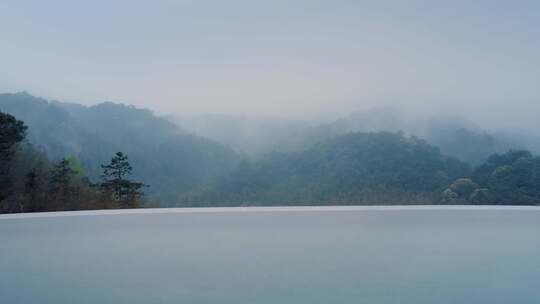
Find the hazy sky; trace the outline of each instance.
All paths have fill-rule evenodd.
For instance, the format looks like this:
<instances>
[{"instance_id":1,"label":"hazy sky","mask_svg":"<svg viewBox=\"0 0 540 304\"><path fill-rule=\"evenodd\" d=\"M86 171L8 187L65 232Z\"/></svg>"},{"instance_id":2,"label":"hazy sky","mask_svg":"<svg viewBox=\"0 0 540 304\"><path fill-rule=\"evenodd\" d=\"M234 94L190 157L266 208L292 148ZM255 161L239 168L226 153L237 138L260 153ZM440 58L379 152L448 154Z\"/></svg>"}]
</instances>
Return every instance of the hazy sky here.
<instances>
[{"instance_id":1,"label":"hazy sky","mask_svg":"<svg viewBox=\"0 0 540 304\"><path fill-rule=\"evenodd\" d=\"M540 1L449 1L342 1L338 0L204 1L112 1L47 1L1 0L0 8L0 91L27 91L47 98L91 104L106 100L129 103L150 108L160 113L191 113L204 112L258 114L304 117L346 113L376 106L391 105L404 108L484 114L493 121L502 118L507 122L536 118L540 113Z\"/></svg>"}]
</instances>

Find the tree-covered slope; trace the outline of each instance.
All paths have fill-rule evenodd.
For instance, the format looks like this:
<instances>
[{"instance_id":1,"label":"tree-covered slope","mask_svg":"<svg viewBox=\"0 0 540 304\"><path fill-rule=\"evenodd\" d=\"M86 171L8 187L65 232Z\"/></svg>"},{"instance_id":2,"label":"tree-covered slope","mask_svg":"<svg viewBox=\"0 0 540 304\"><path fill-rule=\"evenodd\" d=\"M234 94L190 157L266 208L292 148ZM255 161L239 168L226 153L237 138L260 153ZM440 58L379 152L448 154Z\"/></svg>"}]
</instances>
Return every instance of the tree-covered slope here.
<instances>
[{"instance_id":1,"label":"tree-covered slope","mask_svg":"<svg viewBox=\"0 0 540 304\"><path fill-rule=\"evenodd\" d=\"M244 162L232 176L220 182L211 190L197 198L191 198L191 202L197 200L202 204L214 203L234 205L243 204L330 204L354 204L433 203L439 201L442 192L449 182L470 172L468 165L457 160L441 155L438 149L415 137L407 137L400 133L381 132L377 133L350 133L320 143L302 152L287 154L272 154L259 161L251 163Z\"/></svg>"},{"instance_id":2,"label":"tree-covered slope","mask_svg":"<svg viewBox=\"0 0 540 304\"><path fill-rule=\"evenodd\" d=\"M521 150L514 150L501 154L494 154L490 156L486 162L476 168L469 178L461 178L452 183L444 192L444 202L449 203L474 204L493 204L516 205L536 205L540 204L540 157L532 155L529 151Z\"/></svg>"},{"instance_id":3,"label":"tree-covered slope","mask_svg":"<svg viewBox=\"0 0 540 304\"><path fill-rule=\"evenodd\" d=\"M82 179L87 176L94 182L99 181L102 170L101 165L109 162L112 155L120 151L128 155L133 168L133 179L152 186L146 191L152 197L160 199L162 206L275 205L314 204L417 204L421 203L476 204L540 204L540 159L529 152L516 150L505 153L492 154L505 148L501 142L487 134L463 129L455 130L456 124L438 124L425 134L432 141L426 141L402 132L354 132L357 128L371 128L373 124L368 119L353 121L341 121L333 127L319 126L299 137L297 133L279 132L291 142L299 141L287 152L272 152L263 157L242 160L233 150L213 141L185 132L164 118L157 117L150 111L111 102L90 106L52 102L23 93L13 94L0 94L0 110L12 114L28 126L26 137L31 145L21 144L19 153L13 157L9 176L19 189L13 193L23 193L27 173L37 168L47 173L51 166L44 154L55 164L62 158L69 159ZM477 166L473 169L454 156L467 159ZM18 205L16 197L12 195L14 206ZM307 130L298 127L301 133ZM381 121L373 116L375 122Z\"/></svg>"},{"instance_id":4,"label":"tree-covered slope","mask_svg":"<svg viewBox=\"0 0 540 304\"><path fill-rule=\"evenodd\" d=\"M211 180L228 174L237 165L239 158L232 150L212 141L183 132L175 125L162 118L154 116L149 110L138 109L134 107L108 102L89 107L53 102L34 97L26 93L0 94L0 110L11 114L24 121L29 128L28 140L37 147L42 150L53 160L72 155L77 158L91 179L98 180L102 171L100 165L108 162L114 153L121 151L129 156L134 168L134 178L152 186L147 190L151 194L158 194L165 205L175 200L178 194L199 187Z\"/></svg>"}]
</instances>

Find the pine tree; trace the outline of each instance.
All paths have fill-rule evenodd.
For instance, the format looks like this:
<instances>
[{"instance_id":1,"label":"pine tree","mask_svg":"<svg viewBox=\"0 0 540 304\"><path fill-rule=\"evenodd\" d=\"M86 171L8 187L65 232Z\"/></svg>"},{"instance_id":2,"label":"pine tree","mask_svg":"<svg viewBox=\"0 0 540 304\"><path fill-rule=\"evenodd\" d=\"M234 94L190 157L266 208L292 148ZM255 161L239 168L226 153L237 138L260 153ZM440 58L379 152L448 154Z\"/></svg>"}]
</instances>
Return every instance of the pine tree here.
<instances>
[{"instance_id":1,"label":"pine tree","mask_svg":"<svg viewBox=\"0 0 540 304\"><path fill-rule=\"evenodd\" d=\"M35 169L33 169L25 175L25 193L28 197L28 204L26 212L27 211L37 211L37 199L39 188L39 184L38 177L37 173Z\"/></svg>"},{"instance_id":2,"label":"pine tree","mask_svg":"<svg viewBox=\"0 0 540 304\"><path fill-rule=\"evenodd\" d=\"M71 184L72 178L75 173L71 168L70 164L68 159L64 158L55 164L51 172L51 177L50 192L56 205L55 209L60 210L69 210L74 209L74 205L75 203L71 194Z\"/></svg>"},{"instance_id":3,"label":"pine tree","mask_svg":"<svg viewBox=\"0 0 540 304\"><path fill-rule=\"evenodd\" d=\"M128 157L121 152L117 152L108 165L102 165L103 173L102 177L103 181L101 187L103 192L111 195L113 199L119 203L120 207L125 208L133 208L138 207L140 197L143 195L141 188L145 186L143 183L130 181L126 177L132 174L132 168L128 160Z\"/></svg>"}]
</instances>

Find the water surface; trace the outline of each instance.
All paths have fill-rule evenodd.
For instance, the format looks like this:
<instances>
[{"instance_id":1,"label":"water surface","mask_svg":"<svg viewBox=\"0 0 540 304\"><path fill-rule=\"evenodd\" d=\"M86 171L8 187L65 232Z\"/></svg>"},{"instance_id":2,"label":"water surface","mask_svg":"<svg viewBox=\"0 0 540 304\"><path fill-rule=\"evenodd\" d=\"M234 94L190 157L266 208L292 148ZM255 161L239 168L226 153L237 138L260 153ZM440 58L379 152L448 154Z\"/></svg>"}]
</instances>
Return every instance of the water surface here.
<instances>
[{"instance_id":1,"label":"water surface","mask_svg":"<svg viewBox=\"0 0 540 304\"><path fill-rule=\"evenodd\" d=\"M56 213L0 216L0 296L3 303L297 303L540 303L540 209L511 207L350 207L325 208L299 207L295 208L252 208L178 209Z\"/></svg>"}]
</instances>

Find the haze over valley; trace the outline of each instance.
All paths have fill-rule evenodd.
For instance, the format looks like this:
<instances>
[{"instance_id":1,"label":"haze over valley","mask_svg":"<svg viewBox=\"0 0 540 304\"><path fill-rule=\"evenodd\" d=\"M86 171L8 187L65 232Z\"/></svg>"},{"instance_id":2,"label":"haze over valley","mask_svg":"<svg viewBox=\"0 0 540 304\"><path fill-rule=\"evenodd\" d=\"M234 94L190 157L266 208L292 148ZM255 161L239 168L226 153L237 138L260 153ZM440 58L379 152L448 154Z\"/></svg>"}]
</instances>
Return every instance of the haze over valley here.
<instances>
[{"instance_id":1,"label":"haze over valley","mask_svg":"<svg viewBox=\"0 0 540 304\"><path fill-rule=\"evenodd\" d=\"M0 110L21 119L28 127L26 139L18 145L15 161L15 182L23 190L28 178L25 174L38 167L45 172L55 163L67 158L77 167L77 174L94 184L102 179L102 167L118 150L127 155L134 169L131 178L151 186L143 189L147 204L154 206L208 206L330 204L470 204L535 204L540 201L536 169L540 170L540 158L534 156L539 150L537 143L538 134L532 131L518 133L511 130L486 130L476 123L456 116L413 115L389 108L380 108L356 113L331 121L221 115L179 116L158 116L149 110L112 102L104 102L91 106L47 100L22 92L0 94ZM496 172L508 170L500 181ZM48 182L41 180L43 192L49 187ZM527 168L521 168L523 162L531 163Z\"/></svg>"}]
</instances>

